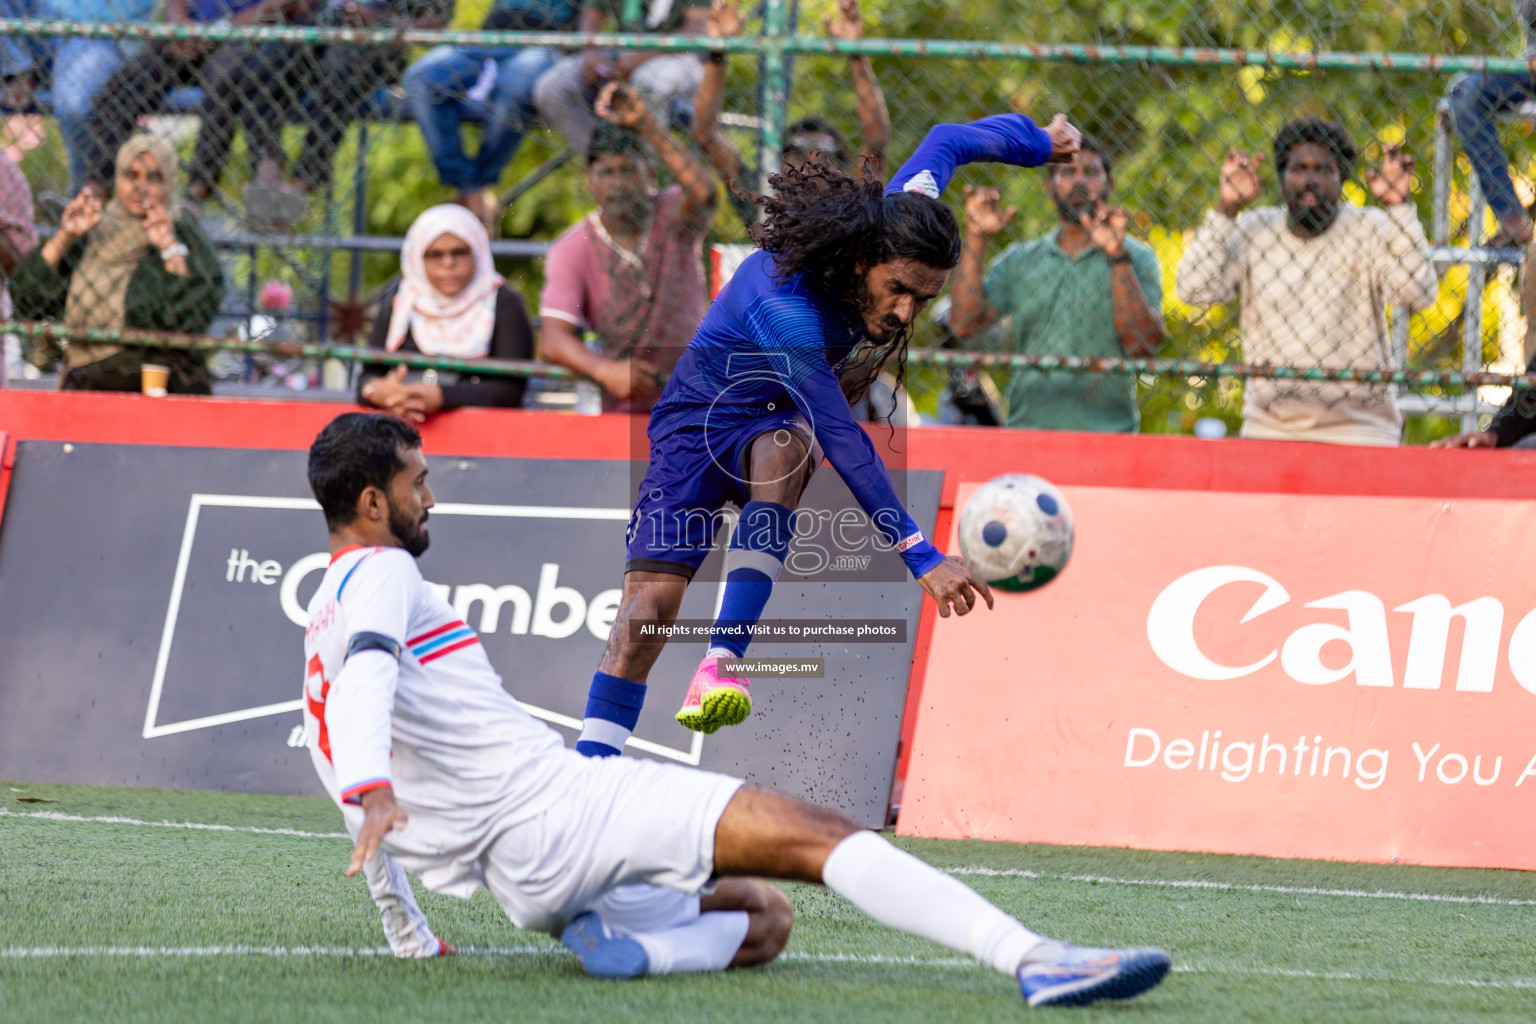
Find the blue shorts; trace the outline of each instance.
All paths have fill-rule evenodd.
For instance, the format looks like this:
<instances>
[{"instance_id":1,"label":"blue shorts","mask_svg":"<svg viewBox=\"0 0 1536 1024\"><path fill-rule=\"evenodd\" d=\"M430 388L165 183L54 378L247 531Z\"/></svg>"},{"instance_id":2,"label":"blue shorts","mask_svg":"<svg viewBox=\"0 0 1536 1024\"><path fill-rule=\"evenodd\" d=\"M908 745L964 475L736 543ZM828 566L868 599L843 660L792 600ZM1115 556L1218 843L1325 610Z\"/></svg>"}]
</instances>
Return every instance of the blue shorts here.
<instances>
[{"instance_id":1,"label":"blue shorts","mask_svg":"<svg viewBox=\"0 0 1536 1024\"><path fill-rule=\"evenodd\" d=\"M809 476L822 457L808 421L797 410L771 412L727 426L688 425L652 442L649 465L628 524L626 571L647 571L671 573L691 579L713 547L726 502L744 506L750 498L749 463L752 442L765 435L773 435L786 445L797 440L807 454L795 471Z\"/></svg>"}]
</instances>

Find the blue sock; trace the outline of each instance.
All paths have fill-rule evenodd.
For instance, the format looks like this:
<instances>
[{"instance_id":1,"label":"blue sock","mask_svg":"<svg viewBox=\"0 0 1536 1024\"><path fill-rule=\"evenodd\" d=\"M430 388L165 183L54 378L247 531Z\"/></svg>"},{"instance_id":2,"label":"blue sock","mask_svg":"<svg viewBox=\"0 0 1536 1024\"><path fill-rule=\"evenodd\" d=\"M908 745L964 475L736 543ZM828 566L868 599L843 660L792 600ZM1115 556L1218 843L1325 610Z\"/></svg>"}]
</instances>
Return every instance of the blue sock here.
<instances>
[{"instance_id":1,"label":"blue sock","mask_svg":"<svg viewBox=\"0 0 1536 1024\"><path fill-rule=\"evenodd\" d=\"M794 510L775 503L752 501L743 507L730 541L725 561L726 586L710 644L711 652L727 653L738 658L743 656L752 638L752 631L763 612L788 552L793 535Z\"/></svg>"},{"instance_id":2,"label":"blue sock","mask_svg":"<svg viewBox=\"0 0 1536 1024\"><path fill-rule=\"evenodd\" d=\"M636 725L645 700L646 685L598 671L594 673L581 732L576 745L577 752L589 757L618 756Z\"/></svg>"}]
</instances>

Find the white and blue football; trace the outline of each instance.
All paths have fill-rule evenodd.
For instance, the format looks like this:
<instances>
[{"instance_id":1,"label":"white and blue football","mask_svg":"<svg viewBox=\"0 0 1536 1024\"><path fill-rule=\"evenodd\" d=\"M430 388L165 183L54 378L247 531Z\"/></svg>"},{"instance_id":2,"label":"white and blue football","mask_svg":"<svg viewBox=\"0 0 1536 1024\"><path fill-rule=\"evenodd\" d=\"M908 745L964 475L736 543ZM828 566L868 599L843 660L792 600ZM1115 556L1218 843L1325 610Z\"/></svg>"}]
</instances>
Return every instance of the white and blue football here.
<instances>
[{"instance_id":1,"label":"white and blue football","mask_svg":"<svg viewBox=\"0 0 1536 1024\"><path fill-rule=\"evenodd\" d=\"M1040 477L1024 474L1011 474L995 478L974 491L961 512L958 531L961 554L972 574L994 587L1009 591L1031 591L1051 582L1065 567L1073 550L1074 526L1071 509L1058 489Z\"/></svg>"}]
</instances>

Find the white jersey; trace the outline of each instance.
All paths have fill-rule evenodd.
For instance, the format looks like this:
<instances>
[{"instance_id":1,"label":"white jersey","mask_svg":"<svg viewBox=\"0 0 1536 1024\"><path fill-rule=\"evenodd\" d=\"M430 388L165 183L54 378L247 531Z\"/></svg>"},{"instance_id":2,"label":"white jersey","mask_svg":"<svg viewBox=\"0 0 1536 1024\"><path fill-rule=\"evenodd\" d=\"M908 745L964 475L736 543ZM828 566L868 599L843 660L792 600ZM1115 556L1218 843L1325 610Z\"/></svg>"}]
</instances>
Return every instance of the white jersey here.
<instances>
[{"instance_id":1,"label":"white jersey","mask_svg":"<svg viewBox=\"0 0 1536 1024\"><path fill-rule=\"evenodd\" d=\"M342 808L354 835L361 822L360 797L369 790L389 784L411 823L386 837L385 849L433 890L466 897L484 881L477 859L502 828L539 816L559 798L555 780L579 755L566 749L558 734L521 709L503 687L475 633L422 577L413 557L403 549L351 547L338 551L311 602L305 640L305 717L310 751L323 785ZM400 658L373 648L345 657L351 638L360 633L376 634L399 645Z\"/></svg>"}]
</instances>

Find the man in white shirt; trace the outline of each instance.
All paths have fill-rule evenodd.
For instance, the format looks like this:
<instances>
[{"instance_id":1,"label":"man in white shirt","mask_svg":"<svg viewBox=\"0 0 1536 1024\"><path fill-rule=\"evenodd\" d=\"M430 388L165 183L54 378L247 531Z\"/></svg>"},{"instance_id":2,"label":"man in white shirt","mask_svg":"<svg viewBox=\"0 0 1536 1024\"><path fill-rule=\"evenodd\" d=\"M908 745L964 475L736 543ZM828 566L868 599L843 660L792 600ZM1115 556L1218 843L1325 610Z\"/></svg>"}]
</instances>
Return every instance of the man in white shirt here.
<instances>
[{"instance_id":1,"label":"man in white shirt","mask_svg":"<svg viewBox=\"0 0 1536 1024\"><path fill-rule=\"evenodd\" d=\"M1365 173L1366 184L1385 210L1361 208L1343 200L1343 183L1351 175L1357 154L1340 125L1307 117L1284 125L1274 141L1274 158L1284 205L1243 211L1260 194L1262 154L1229 153L1221 169L1220 200L1191 238L1177 271L1176 293L1186 304L1207 305L1241 298L1240 335L1245 362L1387 371L1393 364L1384 308L1390 304L1399 315L1434 303L1438 281L1411 197L1414 161L1394 146L1385 146L1381 166ZM1245 383L1242 437L1390 446L1399 444L1403 424L1392 386L1253 379Z\"/></svg>"},{"instance_id":2,"label":"man in white shirt","mask_svg":"<svg viewBox=\"0 0 1536 1024\"><path fill-rule=\"evenodd\" d=\"M347 875L355 874L383 854L435 892L466 897L487 886L515 926L558 934L592 975L615 978L763 963L779 954L788 937L787 902L763 877L826 884L885 925L943 944L1015 978L1030 1005L1060 1005L1134 996L1160 982L1172 963L1162 950L1076 948L1036 935L959 882L831 811L722 775L630 757L586 758L565 747L558 734L523 711L503 688L474 632L422 578L414 560L429 543L426 523L433 500L419 434L403 421L376 414L348 412L325 427L309 452L309 480L328 522L333 560L310 605L306 636L305 716L312 757L323 785L340 807L355 843ZM409 900L408 886L387 886L397 899Z\"/></svg>"}]
</instances>

